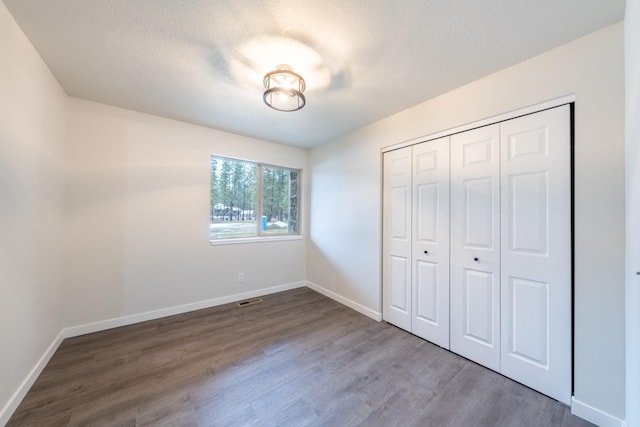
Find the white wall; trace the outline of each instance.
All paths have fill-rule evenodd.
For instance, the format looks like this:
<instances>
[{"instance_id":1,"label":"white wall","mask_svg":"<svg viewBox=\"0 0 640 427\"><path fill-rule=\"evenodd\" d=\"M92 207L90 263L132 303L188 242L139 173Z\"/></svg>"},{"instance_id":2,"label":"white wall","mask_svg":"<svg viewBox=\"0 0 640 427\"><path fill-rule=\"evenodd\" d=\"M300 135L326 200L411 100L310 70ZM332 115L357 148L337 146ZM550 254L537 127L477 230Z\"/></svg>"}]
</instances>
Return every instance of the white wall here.
<instances>
[{"instance_id":1,"label":"white wall","mask_svg":"<svg viewBox=\"0 0 640 427\"><path fill-rule=\"evenodd\" d=\"M23 381L60 332L62 325L61 301L63 289L60 272L62 242L60 238L59 227L62 202L61 183L61 163L66 125L66 96L41 59L8 12L4 4L0 1L0 425L3 425L18 399L10 400Z\"/></svg>"},{"instance_id":2,"label":"white wall","mask_svg":"<svg viewBox=\"0 0 640 427\"><path fill-rule=\"evenodd\" d=\"M66 278L68 285L65 325L73 326L297 282L305 280L306 246L304 240L217 246L209 245L209 211L210 153L297 168L307 169L307 151L275 144L175 121L72 98L70 102L70 131L67 155L67 178L65 210L67 253ZM237 284L238 272L244 273L244 283Z\"/></svg>"},{"instance_id":3,"label":"white wall","mask_svg":"<svg viewBox=\"0 0 640 427\"><path fill-rule=\"evenodd\" d=\"M370 125L310 152L311 184L311 227L308 245L308 280L376 311L381 311L380 239L381 227L380 209L381 147L431 134L570 94L575 94L576 106L575 270L575 396L578 406L603 411L614 423L624 417L624 211L624 92L623 27L620 23L521 63Z\"/></svg>"},{"instance_id":4,"label":"white wall","mask_svg":"<svg viewBox=\"0 0 640 427\"><path fill-rule=\"evenodd\" d=\"M626 393L627 423L628 427L640 427L640 276L636 274L640 271L640 107L640 50L637 45L640 38L640 0L627 0L625 17L626 111L626 228L627 245L626 284L626 376L627 380Z\"/></svg>"},{"instance_id":5,"label":"white wall","mask_svg":"<svg viewBox=\"0 0 640 427\"><path fill-rule=\"evenodd\" d=\"M64 326L73 326L310 279L326 289L380 312L380 148L571 93L576 95L576 399L615 417L624 417L624 176L622 24L613 26L390 117L312 151L309 170L305 151L76 99L68 99L0 1L0 230L0 412L0 425L16 400L11 398ZM310 240L210 247L208 240L209 153L304 168L311 206L303 228L312 223ZM628 65L628 75L638 76L637 52ZM630 117L638 117L638 97L627 105ZM638 141L638 125L628 127L628 141ZM637 15L638 1L628 0L627 7ZM245 272L244 284L236 284L236 272ZM637 26L626 37L638 39ZM637 343L627 350L639 354Z\"/></svg>"},{"instance_id":6,"label":"white wall","mask_svg":"<svg viewBox=\"0 0 640 427\"><path fill-rule=\"evenodd\" d=\"M215 246L209 244L209 208L210 154L215 154L303 169L302 232L308 229L307 151L81 100L68 98L0 1L0 251L0 426L7 420L66 332L62 328L71 327L74 333L110 326L109 319L140 319L141 313L184 305L193 305L245 293L260 293L269 288L303 285L306 277L306 242L302 240ZM236 283L239 272L244 273L244 282Z\"/></svg>"}]
</instances>

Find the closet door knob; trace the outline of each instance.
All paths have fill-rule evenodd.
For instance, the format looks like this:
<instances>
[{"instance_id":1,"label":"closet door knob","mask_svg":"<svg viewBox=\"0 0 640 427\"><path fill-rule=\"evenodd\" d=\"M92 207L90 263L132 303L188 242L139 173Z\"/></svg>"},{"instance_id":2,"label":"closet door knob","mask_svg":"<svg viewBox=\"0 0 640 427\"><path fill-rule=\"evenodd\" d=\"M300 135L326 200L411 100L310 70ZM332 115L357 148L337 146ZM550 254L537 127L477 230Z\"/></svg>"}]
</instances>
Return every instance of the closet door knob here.
<instances>
[{"instance_id":1,"label":"closet door knob","mask_svg":"<svg viewBox=\"0 0 640 427\"><path fill-rule=\"evenodd\" d=\"M473 261L474 260L476 262L480 261L479 260L479 258L478 257L474 257Z\"/></svg>"},{"instance_id":2,"label":"closet door knob","mask_svg":"<svg viewBox=\"0 0 640 427\"><path fill-rule=\"evenodd\" d=\"M428 254L428 250L424 250L424 254Z\"/></svg>"}]
</instances>

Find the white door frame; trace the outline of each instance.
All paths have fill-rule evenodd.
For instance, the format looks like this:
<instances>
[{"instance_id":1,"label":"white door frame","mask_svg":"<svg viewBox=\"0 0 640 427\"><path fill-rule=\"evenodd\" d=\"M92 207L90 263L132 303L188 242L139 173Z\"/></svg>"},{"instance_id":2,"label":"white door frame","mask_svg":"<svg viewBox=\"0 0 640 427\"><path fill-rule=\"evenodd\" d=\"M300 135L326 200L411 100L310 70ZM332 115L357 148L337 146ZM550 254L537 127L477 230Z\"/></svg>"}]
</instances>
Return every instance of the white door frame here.
<instances>
[{"instance_id":1,"label":"white door frame","mask_svg":"<svg viewBox=\"0 0 640 427\"><path fill-rule=\"evenodd\" d=\"M381 164L385 153L391 151L444 137L451 136L458 133L493 124L563 105L575 103L575 95L568 95L530 106L508 112L456 127L397 143L381 148ZM574 356L573 351L574 329L574 317L572 312L571 323L571 339L572 343L571 348L571 396L574 391L573 380L573 374ZM573 249L575 236L572 228L571 237L572 252L571 257L572 284L571 295L571 302L573 305L574 299L574 285L573 268L574 258ZM574 217L573 206L572 208L571 215L571 222L573 225ZM574 158L571 159L572 179L573 183L573 164ZM574 189L572 183L571 194L572 202L574 195ZM572 135L571 147L573 151L573 134ZM383 292L381 282L380 287L381 297ZM571 124L573 132L573 122Z\"/></svg>"}]
</instances>

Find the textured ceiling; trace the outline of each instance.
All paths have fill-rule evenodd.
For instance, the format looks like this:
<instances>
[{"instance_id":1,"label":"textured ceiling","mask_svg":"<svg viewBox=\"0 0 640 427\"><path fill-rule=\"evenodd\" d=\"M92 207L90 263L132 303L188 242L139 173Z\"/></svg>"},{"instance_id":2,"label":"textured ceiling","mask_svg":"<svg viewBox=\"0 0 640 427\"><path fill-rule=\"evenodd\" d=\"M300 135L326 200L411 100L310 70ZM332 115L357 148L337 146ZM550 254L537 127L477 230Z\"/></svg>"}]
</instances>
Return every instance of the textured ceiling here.
<instances>
[{"instance_id":1,"label":"textured ceiling","mask_svg":"<svg viewBox=\"0 0 640 427\"><path fill-rule=\"evenodd\" d=\"M4 0L5 4L69 95L272 141L308 148L328 140L623 19L625 0L216 0ZM274 111L265 106L262 99L262 76L280 63L287 63L307 79L306 108L288 113Z\"/></svg>"}]
</instances>

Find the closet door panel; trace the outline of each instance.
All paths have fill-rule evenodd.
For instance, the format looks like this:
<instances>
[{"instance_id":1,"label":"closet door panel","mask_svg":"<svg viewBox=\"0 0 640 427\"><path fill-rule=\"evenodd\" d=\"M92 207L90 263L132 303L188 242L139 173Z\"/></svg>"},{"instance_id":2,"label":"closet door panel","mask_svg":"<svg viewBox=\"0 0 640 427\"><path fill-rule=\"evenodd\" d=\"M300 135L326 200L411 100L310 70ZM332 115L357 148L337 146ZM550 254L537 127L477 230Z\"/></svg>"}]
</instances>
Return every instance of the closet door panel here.
<instances>
[{"instance_id":1,"label":"closet door panel","mask_svg":"<svg viewBox=\"0 0 640 427\"><path fill-rule=\"evenodd\" d=\"M502 341L501 364L503 374L567 404L571 401L571 238L570 113L569 106L563 106L505 122L501 126L501 139L503 158L501 167L502 193L502 310Z\"/></svg>"},{"instance_id":2,"label":"closet door panel","mask_svg":"<svg viewBox=\"0 0 640 427\"><path fill-rule=\"evenodd\" d=\"M385 153L383 157L383 319L388 322L407 330L411 330L411 256L412 222L411 218L412 208L412 150L410 146L402 149Z\"/></svg>"},{"instance_id":3,"label":"closet door panel","mask_svg":"<svg viewBox=\"0 0 640 427\"><path fill-rule=\"evenodd\" d=\"M417 144L413 148L413 276L412 299L413 307L412 332L417 335L445 348L449 348L449 137Z\"/></svg>"},{"instance_id":4,"label":"closet door panel","mask_svg":"<svg viewBox=\"0 0 640 427\"><path fill-rule=\"evenodd\" d=\"M469 339L491 348L496 345L496 337L493 329L495 308L494 305L495 282L493 274L478 270L465 269L463 281L463 310L464 332L465 338Z\"/></svg>"},{"instance_id":5,"label":"closet door panel","mask_svg":"<svg viewBox=\"0 0 640 427\"><path fill-rule=\"evenodd\" d=\"M493 125L451 136L451 301L450 336L451 350L495 370L500 370L500 186L500 163L499 126Z\"/></svg>"},{"instance_id":6,"label":"closet door panel","mask_svg":"<svg viewBox=\"0 0 640 427\"><path fill-rule=\"evenodd\" d=\"M438 279L438 264L419 260L416 263L416 281L417 287L415 295L417 297L415 309L415 319L418 321L423 321L435 326L438 326L440 311L439 313L438 301L439 291L438 286L440 281Z\"/></svg>"},{"instance_id":7,"label":"closet door panel","mask_svg":"<svg viewBox=\"0 0 640 427\"><path fill-rule=\"evenodd\" d=\"M464 235L463 246L468 249L493 250L495 242L494 217L498 213L494 212L495 198L495 187L496 185L494 177L484 177L467 179L463 181L464 209Z\"/></svg>"}]
</instances>

